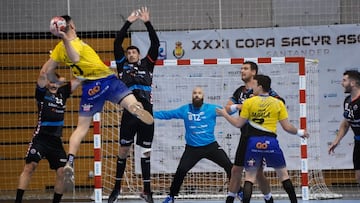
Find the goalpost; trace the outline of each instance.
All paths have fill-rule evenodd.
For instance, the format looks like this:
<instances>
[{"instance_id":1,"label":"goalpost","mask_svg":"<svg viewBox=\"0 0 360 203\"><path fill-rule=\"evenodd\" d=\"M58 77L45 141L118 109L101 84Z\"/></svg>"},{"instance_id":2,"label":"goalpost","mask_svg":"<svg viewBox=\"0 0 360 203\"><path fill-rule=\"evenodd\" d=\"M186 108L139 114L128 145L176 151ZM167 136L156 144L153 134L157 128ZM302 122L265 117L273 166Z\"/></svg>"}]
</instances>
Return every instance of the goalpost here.
<instances>
[{"instance_id":1,"label":"goalpost","mask_svg":"<svg viewBox=\"0 0 360 203\"><path fill-rule=\"evenodd\" d=\"M326 186L322 172L316 161L319 157L320 152L319 127L319 110L318 77L317 60L308 60L302 57L274 57L272 58L230 58L206 59L158 60L154 71L153 88L154 111L172 109L184 104L191 102L191 91L194 86L200 86L204 88L205 96L204 102L215 103L223 106L236 88L242 84L240 73L241 64L245 61L253 61L259 64L259 73L269 75L272 79L272 88L285 99L289 114L289 120L297 127L308 130L310 138L306 140L288 134L278 127L278 138L286 157L288 168L298 196L305 200L312 199L322 199L341 198L341 195L331 192ZM184 128L181 120L161 121L155 119L155 133L152 151L152 189L154 193L154 198L164 197L168 191L180 157L184 149ZM116 168L116 158L118 147L118 129L122 110L116 105L106 104L104 112L101 116L101 151L102 155L101 164L102 171L101 176L102 186L94 188L103 192L95 192L95 200L101 200L100 195L106 198L110 193L113 187ZM203 159L189 172L184 181L178 198L224 198L226 194L228 181L226 175L222 169ZM130 154L123 180L120 198L137 198L138 193L142 190L141 170L138 163L140 159L135 146ZM233 160L240 135L240 131L226 122L223 118L217 118L216 136L219 143ZM266 176L270 179L272 194L277 198L287 197L273 170L266 168ZM255 187L253 196L261 196L259 190ZM95 170L95 178L97 174Z\"/></svg>"}]
</instances>

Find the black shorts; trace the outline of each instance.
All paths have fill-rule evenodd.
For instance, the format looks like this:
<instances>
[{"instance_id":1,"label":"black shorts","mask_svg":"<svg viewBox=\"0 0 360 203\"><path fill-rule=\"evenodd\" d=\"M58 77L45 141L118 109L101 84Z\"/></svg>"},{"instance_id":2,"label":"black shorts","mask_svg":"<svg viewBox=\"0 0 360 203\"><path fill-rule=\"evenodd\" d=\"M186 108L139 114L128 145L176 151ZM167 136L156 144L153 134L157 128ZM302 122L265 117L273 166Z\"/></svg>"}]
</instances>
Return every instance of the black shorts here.
<instances>
[{"instance_id":1,"label":"black shorts","mask_svg":"<svg viewBox=\"0 0 360 203\"><path fill-rule=\"evenodd\" d=\"M246 134L242 133L240 138L238 146L236 152L235 156L234 165L244 167L245 155L246 150L247 146L248 136Z\"/></svg>"},{"instance_id":2,"label":"black shorts","mask_svg":"<svg viewBox=\"0 0 360 203\"><path fill-rule=\"evenodd\" d=\"M36 162L37 164L42 159L47 159L49 163L50 169L52 169L56 170L61 167L65 166L67 160L67 156L63 146L62 140L60 137L45 135L38 134L37 136L32 139L32 141L29 145L29 146L25 159L26 163Z\"/></svg>"},{"instance_id":3,"label":"black shorts","mask_svg":"<svg viewBox=\"0 0 360 203\"><path fill-rule=\"evenodd\" d=\"M210 144L205 146L198 147L194 147L187 145L185 146L185 150L180 160L177 170L181 170L187 172L197 163L202 159L207 159L215 163L223 168L227 174L229 178L231 174L231 169L233 165L231 161L228 157L226 153L223 149L218 143L219 142L214 142Z\"/></svg>"},{"instance_id":4,"label":"black shorts","mask_svg":"<svg viewBox=\"0 0 360 203\"><path fill-rule=\"evenodd\" d=\"M123 146L130 146L133 142L134 144L135 134L136 136L136 144L142 147L147 148L151 148L154 135L154 124L148 125L144 123L126 110L124 110L121 120L120 136L120 145ZM151 104L143 102L144 109L151 113L152 114L153 113Z\"/></svg>"},{"instance_id":5,"label":"black shorts","mask_svg":"<svg viewBox=\"0 0 360 203\"><path fill-rule=\"evenodd\" d=\"M355 140L353 152L353 161L354 169L356 170L360 170L360 141L357 141Z\"/></svg>"}]
</instances>

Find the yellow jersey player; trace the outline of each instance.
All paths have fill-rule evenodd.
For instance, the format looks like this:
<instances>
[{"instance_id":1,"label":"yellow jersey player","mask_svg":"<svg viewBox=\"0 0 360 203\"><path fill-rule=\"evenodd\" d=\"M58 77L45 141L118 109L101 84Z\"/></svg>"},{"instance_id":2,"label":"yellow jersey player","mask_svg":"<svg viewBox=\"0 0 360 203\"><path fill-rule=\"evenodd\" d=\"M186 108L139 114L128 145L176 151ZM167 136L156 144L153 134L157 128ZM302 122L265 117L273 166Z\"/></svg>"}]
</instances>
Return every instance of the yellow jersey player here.
<instances>
[{"instance_id":1,"label":"yellow jersey player","mask_svg":"<svg viewBox=\"0 0 360 203\"><path fill-rule=\"evenodd\" d=\"M241 112L239 117L233 117L229 115L225 109L217 109L217 112L222 115L233 125L240 128L248 122L248 131L247 133L248 139L244 162L245 170L245 177L243 203L249 203L251 198L253 185L256 181L256 175L259 168L263 166L264 159L266 162L266 166L273 167L290 199L291 203L297 203L296 193L287 171L285 159L282 151L279 145L276 132L277 122L279 122L284 130L289 133L298 135L299 137L306 138L310 135L304 130L298 129L291 124L288 119L288 114L284 103L280 100L269 95L271 85L271 81L270 77L263 75L255 75L254 77L253 92L255 96L244 101Z\"/></svg>"},{"instance_id":2,"label":"yellow jersey player","mask_svg":"<svg viewBox=\"0 0 360 203\"><path fill-rule=\"evenodd\" d=\"M95 113L102 111L105 101L109 101L113 103L119 104L145 123L150 125L154 122L151 114L143 109L143 106L137 100L133 94L122 81L118 79L113 71L109 67L105 65L95 51L87 44L77 37L75 24L69 15L60 16L66 20L66 28L58 30L56 35L62 39L53 50L48 60L43 66L47 70L47 74L50 81L56 81L55 70L59 64L64 63L71 68L73 76L82 80L82 92L77 127L70 137L67 163L64 169L66 189L72 189L74 185L73 166L75 156L80 146L81 142L86 135L92 122L92 118Z\"/></svg>"}]
</instances>

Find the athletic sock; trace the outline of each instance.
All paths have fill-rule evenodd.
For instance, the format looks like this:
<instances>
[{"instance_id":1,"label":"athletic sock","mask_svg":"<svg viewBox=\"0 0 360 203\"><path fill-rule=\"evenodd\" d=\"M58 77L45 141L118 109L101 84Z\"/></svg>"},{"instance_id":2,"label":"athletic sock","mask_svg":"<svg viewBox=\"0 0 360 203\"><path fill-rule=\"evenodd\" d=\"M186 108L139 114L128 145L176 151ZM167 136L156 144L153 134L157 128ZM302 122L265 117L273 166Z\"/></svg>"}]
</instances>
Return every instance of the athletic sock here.
<instances>
[{"instance_id":1,"label":"athletic sock","mask_svg":"<svg viewBox=\"0 0 360 203\"><path fill-rule=\"evenodd\" d=\"M15 203L21 203L22 201L22 200L25 190L21 189L17 189L16 196L16 198Z\"/></svg>"},{"instance_id":2,"label":"athletic sock","mask_svg":"<svg viewBox=\"0 0 360 203\"><path fill-rule=\"evenodd\" d=\"M282 182L283 187L287 193L289 197L291 203L297 203L297 199L296 194L294 188L290 179L287 179Z\"/></svg>"},{"instance_id":3,"label":"athletic sock","mask_svg":"<svg viewBox=\"0 0 360 203\"><path fill-rule=\"evenodd\" d=\"M245 181L244 185L243 194L244 192L243 197L243 203L250 203L251 195L252 195L253 183L249 181Z\"/></svg>"},{"instance_id":4,"label":"athletic sock","mask_svg":"<svg viewBox=\"0 0 360 203\"><path fill-rule=\"evenodd\" d=\"M60 194L55 192L53 198L53 203L60 203L61 199L63 195L64 194Z\"/></svg>"},{"instance_id":5,"label":"athletic sock","mask_svg":"<svg viewBox=\"0 0 360 203\"><path fill-rule=\"evenodd\" d=\"M236 197L237 195L237 194L229 191L227 195L228 196L232 197Z\"/></svg>"},{"instance_id":6,"label":"athletic sock","mask_svg":"<svg viewBox=\"0 0 360 203\"><path fill-rule=\"evenodd\" d=\"M264 199L266 200L270 200L270 199L272 196L271 192L267 194L264 194Z\"/></svg>"},{"instance_id":7,"label":"athletic sock","mask_svg":"<svg viewBox=\"0 0 360 203\"><path fill-rule=\"evenodd\" d=\"M142 190L146 193L151 193L151 189L150 170L150 157L145 157L147 158L141 158L141 165L143 181L144 189Z\"/></svg>"},{"instance_id":8,"label":"athletic sock","mask_svg":"<svg viewBox=\"0 0 360 203\"><path fill-rule=\"evenodd\" d=\"M121 186L121 183L122 177L124 173L126 166L126 159L127 158L123 159L119 157L118 157L117 161L117 165L116 176L114 190L120 190Z\"/></svg>"},{"instance_id":9,"label":"athletic sock","mask_svg":"<svg viewBox=\"0 0 360 203\"><path fill-rule=\"evenodd\" d=\"M71 154L68 154L68 162L71 167L73 167L74 163L75 155Z\"/></svg>"}]
</instances>

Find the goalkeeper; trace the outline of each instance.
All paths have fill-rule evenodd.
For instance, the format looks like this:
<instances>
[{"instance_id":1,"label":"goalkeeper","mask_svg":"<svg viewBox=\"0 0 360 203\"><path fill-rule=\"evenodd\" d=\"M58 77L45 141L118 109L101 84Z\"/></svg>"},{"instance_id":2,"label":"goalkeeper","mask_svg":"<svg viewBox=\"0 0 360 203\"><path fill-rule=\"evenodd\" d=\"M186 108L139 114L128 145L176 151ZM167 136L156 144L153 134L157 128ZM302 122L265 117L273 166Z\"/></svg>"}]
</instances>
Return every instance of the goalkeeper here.
<instances>
[{"instance_id":1,"label":"goalkeeper","mask_svg":"<svg viewBox=\"0 0 360 203\"><path fill-rule=\"evenodd\" d=\"M174 196L178 195L179 191L187 172L193 168L197 162L204 158L212 161L222 167L230 179L232 163L223 149L219 145L215 138L214 131L217 117L216 108L221 108L220 106L203 102L204 98L203 88L195 87L192 92L192 103L184 105L174 110L162 111L158 111L154 112L154 119L163 119L167 120L172 119L183 119L185 127L185 138L186 144L184 153L182 155L171 185L169 194L163 202L164 203L174 203Z\"/></svg>"}]
</instances>

